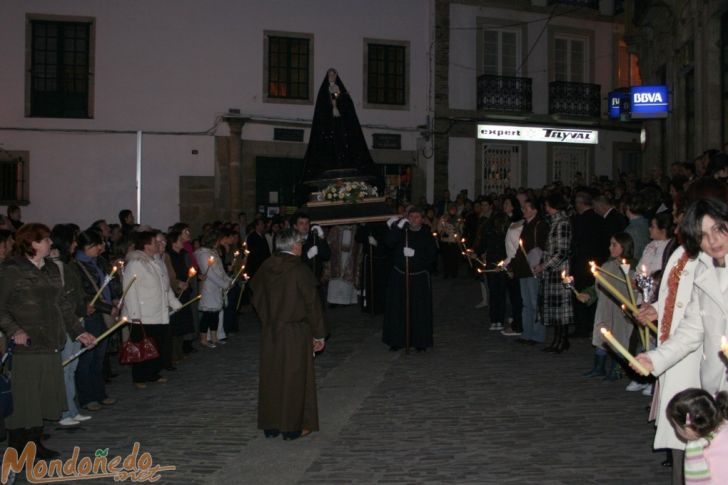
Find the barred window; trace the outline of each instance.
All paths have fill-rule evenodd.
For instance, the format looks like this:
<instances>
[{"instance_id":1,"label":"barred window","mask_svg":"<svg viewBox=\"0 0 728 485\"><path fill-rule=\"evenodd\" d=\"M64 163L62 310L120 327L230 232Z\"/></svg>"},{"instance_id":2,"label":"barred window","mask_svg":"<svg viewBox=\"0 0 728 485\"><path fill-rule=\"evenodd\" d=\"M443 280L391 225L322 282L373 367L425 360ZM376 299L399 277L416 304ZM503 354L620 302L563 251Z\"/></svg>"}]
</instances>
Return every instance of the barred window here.
<instances>
[{"instance_id":1,"label":"barred window","mask_svg":"<svg viewBox=\"0 0 728 485\"><path fill-rule=\"evenodd\" d=\"M277 98L297 100L308 100L310 96L309 76L310 68L310 39L280 36L268 36L268 68L267 97L272 98Z\"/></svg>"},{"instance_id":2,"label":"barred window","mask_svg":"<svg viewBox=\"0 0 728 485\"><path fill-rule=\"evenodd\" d=\"M35 117L90 118L89 104L90 82L91 22L81 22L38 20L30 20L31 57L30 62L30 106L29 115Z\"/></svg>"},{"instance_id":3,"label":"barred window","mask_svg":"<svg viewBox=\"0 0 728 485\"><path fill-rule=\"evenodd\" d=\"M407 104L407 46L371 43L367 45L367 104L396 105L403 106Z\"/></svg>"}]
</instances>

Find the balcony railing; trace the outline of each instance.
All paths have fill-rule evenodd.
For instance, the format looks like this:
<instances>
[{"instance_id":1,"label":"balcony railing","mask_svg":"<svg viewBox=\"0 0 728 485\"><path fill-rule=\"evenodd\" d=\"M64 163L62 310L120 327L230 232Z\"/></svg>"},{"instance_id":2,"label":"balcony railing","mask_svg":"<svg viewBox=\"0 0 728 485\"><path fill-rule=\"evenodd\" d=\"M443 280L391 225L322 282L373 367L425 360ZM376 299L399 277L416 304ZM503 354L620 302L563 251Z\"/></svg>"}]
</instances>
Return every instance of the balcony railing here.
<instances>
[{"instance_id":1,"label":"balcony railing","mask_svg":"<svg viewBox=\"0 0 728 485\"><path fill-rule=\"evenodd\" d=\"M586 8L599 9L599 0L550 0L549 5L557 4L561 4L579 6Z\"/></svg>"},{"instance_id":2,"label":"balcony railing","mask_svg":"<svg viewBox=\"0 0 728 485\"><path fill-rule=\"evenodd\" d=\"M600 85L583 83L556 81L549 84L549 113L599 118L601 114L601 92Z\"/></svg>"},{"instance_id":3,"label":"balcony railing","mask_svg":"<svg viewBox=\"0 0 728 485\"><path fill-rule=\"evenodd\" d=\"M511 112L520 112L527 113L532 111L532 82L531 78L514 77L491 75L480 75L477 80L478 110L489 110Z\"/></svg>"}]
</instances>

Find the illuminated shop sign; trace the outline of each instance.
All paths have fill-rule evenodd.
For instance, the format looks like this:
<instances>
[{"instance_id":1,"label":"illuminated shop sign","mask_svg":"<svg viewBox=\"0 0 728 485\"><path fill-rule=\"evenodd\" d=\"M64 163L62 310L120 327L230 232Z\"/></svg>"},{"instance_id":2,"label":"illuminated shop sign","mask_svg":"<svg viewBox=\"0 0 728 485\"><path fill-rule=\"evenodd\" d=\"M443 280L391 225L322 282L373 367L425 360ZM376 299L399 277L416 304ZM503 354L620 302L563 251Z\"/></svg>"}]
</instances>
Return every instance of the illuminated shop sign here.
<instances>
[{"instance_id":1,"label":"illuminated shop sign","mask_svg":"<svg viewBox=\"0 0 728 485\"><path fill-rule=\"evenodd\" d=\"M478 139L491 140L501 140L524 141L581 144L598 144L598 131L594 130L552 127L520 126L480 124L478 126Z\"/></svg>"},{"instance_id":2,"label":"illuminated shop sign","mask_svg":"<svg viewBox=\"0 0 728 485\"><path fill-rule=\"evenodd\" d=\"M654 86L635 86L630 89L630 110L631 118L639 119L646 118L666 118L668 114L668 90L666 86L662 85Z\"/></svg>"},{"instance_id":3,"label":"illuminated shop sign","mask_svg":"<svg viewBox=\"0 0 728 485\"><path fill-rule=\"evenodd\" d=\"M615 119L619 119L622 112L623 105L624 107L626 102L629 98L629 93L622 91L613 91L608 94L608 114L609 118Z\"/></svg>"}]
</instances>

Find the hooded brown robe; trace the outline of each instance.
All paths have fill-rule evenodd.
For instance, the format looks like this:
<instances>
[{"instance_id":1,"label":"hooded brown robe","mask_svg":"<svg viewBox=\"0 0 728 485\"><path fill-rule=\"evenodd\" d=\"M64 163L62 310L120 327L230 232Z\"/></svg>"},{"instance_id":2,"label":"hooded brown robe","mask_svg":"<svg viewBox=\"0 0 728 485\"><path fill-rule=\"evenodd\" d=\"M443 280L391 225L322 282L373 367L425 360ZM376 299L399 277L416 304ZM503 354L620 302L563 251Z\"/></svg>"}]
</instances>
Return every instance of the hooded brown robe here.
<instances>
[{"instance_id":1,"label":"hooded brown robe","mask_svg":"<svg viewBox=\"0 0 728 485\"><path fill-rule=\"evenodd\" d=\"M296 256L285 253L279 253L265 260L249 284L253 294L251 301L261 321L261 335L259 381L258 427L265 430L276 429L286 433L306 430L315 431L319 429L314 367L313 360L313 338L325 338L326 332L321 301L318 292L318 284L310 269Z\"/></svg>"}]
</instances>

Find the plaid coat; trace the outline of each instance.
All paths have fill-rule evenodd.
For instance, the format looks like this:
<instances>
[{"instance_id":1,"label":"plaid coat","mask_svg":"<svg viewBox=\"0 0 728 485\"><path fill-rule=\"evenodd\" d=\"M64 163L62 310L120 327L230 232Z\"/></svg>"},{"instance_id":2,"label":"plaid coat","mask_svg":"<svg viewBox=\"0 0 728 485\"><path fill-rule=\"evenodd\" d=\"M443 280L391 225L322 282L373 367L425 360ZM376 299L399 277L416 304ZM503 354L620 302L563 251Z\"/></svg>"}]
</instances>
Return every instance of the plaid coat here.
<instances>
[{"instance_id":1,"label":"plaid coat","mask_svg":"<svg viewBox=\"0 0 728 485\"><path fill-rule=\"evenodd\" d=\"M564 270L568 272L568 263L572 238L572 228L569 218L565 213L560 211L552 216L546 248L543 257L544 271L542 275L542 282L541 286L543 306L542 311L542 323L547 326L558 325L570 325L574 323L574 318L571 293L562 283L561 274Z\"/></svg>"}]
</instances>

